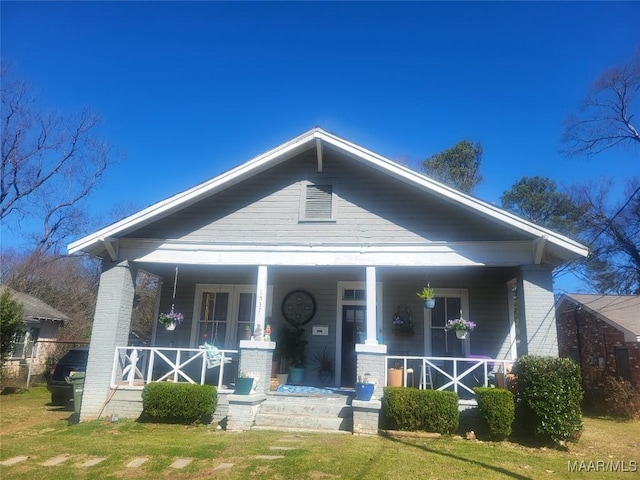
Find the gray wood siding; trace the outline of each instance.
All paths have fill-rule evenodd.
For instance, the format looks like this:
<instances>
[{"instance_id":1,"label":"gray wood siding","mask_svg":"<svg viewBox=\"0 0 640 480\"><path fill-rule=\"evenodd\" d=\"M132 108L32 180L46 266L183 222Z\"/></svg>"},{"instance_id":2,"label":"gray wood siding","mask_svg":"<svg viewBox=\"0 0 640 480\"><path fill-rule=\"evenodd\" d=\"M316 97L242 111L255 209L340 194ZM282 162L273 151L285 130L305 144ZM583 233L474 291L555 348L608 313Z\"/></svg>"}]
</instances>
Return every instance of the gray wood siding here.
<instances>
[{"instance_id":1,"label":"gray wood siding","mask_svg":"<svg viewBox=\"0 0 640 480\"><path fill-rule=\"evenodd\" d=\"M196 242L285 243L343 243L360 244L392 242L397 243L419 243L435 241L523 240L524 236L504 227L493 223L467 210L420 191L364 165L330 151L325 151L323 172L318 174L314 151L310 151L281 164L128 235L137 238L176 239ZM333 185L337 203L335 222L300 222L300 201L301 189L304 181Z\"/></svg>"},{"instance_id":2,"label":"gray wood siding","mask_svg":"<svg viewBox=\"0 0 640 480\"><path fill-rule=\"evenodd\" d=\"M310 342L307 348L308 381L317 380L317 375L312 360L315 353L320 352L326 347L329 354L335 355L336 329L337 281L365 281L365 269L349 268L317 267L312 269L300 267L274 267L269 269L269 284L273 286L273 298L271 322L273 336L276 341L279 327L285 324L281 311L282 300L291 290L300 289L309 291L316 299L317 311L311 322L304 326L306 339ZM506 282L516 274L511 268L470 268L436 273L431 277L431 285L438 288L468 289L470 317L478 325L470 337L470 353L498 358L506 358L509 332L509 318ZM424 315L422 302L415 294L425 283L424 273L406 270L378 269L378 281L383 283L383 296L382 343L387 344L389 355L424 355ZM170 333L158 324L156 345L161 346L185 346L189 344L193 303L196 283L223 284L255 284L256 272L252 269L236 269L208 268L203 271L202 267L183 271L179 276L176 303L176 309L185 315L185 322ZM413 311L414 337L394 337L392 324L393 314L399 304L405 304ZM173 281L172 277L163 283L161 311L170 310ZM329 325L329 336L312 336L313 325Z\"/></svg>"}]
</instances>

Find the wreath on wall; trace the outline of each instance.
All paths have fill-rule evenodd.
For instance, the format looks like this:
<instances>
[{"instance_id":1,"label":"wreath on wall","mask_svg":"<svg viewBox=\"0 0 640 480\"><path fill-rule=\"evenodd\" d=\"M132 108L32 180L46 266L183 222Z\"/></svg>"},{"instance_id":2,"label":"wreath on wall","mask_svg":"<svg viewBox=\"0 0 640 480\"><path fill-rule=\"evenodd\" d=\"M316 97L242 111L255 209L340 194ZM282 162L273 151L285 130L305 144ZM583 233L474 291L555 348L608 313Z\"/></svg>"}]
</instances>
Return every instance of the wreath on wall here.
<instances>
[{"instance_id":1,"label":"wreath on wall","mask_svg":"<svg viewBox=\"0 0 640 480\"><path fill-rule=\"evenodd\" d=\"M410 309L406 305L402 304L395 309L393 319L393 331L395 336L404 337L410 337L414 335L414 328L412 320L412 315Z\"/></svg>"}]
</instances>

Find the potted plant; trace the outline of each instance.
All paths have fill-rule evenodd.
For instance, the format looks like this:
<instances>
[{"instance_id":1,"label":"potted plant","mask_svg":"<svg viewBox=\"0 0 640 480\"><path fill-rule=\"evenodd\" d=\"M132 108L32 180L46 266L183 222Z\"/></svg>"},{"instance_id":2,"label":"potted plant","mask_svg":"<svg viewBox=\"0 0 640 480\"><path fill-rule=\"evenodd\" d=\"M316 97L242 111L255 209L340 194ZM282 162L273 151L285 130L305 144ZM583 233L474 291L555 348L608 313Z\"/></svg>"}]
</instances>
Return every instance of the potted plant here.
<instances>
[{"instance_id":1,"label":"potted plant","mask_svg":"<svg viewBox=\"0 0 640 480\"><path fill-rule=\"evenodd\" d=\"M435 295L434 288L433 290L428 283L420 292L417 292L417 296L423 300L425 307L430 309L435 307Z\"/></svg>"},{"instance_id":2,"label":"potted plant","mask_svg":"<svg viewBox=\"0 0 640 480\"><path fill-rule=\"evenodd\" d=\"M279 332L277 346L278 350L285 363L289 365L289 381L293 384L301 384L304 377L304 367L306 358L305 349L308 342L303 338L304 330L298 326L291 326L283 325Z\"/></svg>"},{"instance_id":3,"label":"potted plant","mask_svg":"<svg viewBox=\"0 0 640 480\"><path fill-rule=\"evenodd\" d=\"M396 362L393 367L389 368L387 373L388 381L388 386L395 387L401 387L403 384L403 369L400 363Z\"/></svg>"},{"instance_id":4,"label":"potted plant","mask_svg":"<svg viewBox=\"0 0 640 480\"><path fill-rule=\"evenodd\" d=\"M166 330L174 330L178 324L182 323L184 319L183 315L179 312L175 312L173 308L167 313L160 313L159 318L159 322L164 326Z\"/></svg>"},{"instance_id":5,"label":"potted plant","mask_svg":"<svg viewBox=\"0 0 640 480\"><path fill-rule=\"evenodd\" d=\"M327 385L331 383L334 373L334 365L333 358L327 353L326 346L322 353L317 352L314 356L314 363L317 364L319 377L323 385Z\"/></svg>"},{"instance_id":6,"label":"potted plant","mask_svg":"<svg viewBox=\"0 0 640 480\"><path fill-rule=\"evenodd\" d=\"M469 332L473 331L476 326L474 322L466 320L461 317L457 319L451 320L447 320L446 329L455 331L457 338L461 339L465 339Z\"/></svg>"},{"instance_id":7,"label":"potted plant","mask_svg":"<svg viewBox=\"0 0 640 480\"><path fill-rule=\"evenodd\" d=\"M362 377L358 376L358 380L355 385L356 398L357 400L370 401L373 395L374 390L376 381L371 377L369 373L365 373Z\"/></svg>"},{"instance_id":8,"label":"potted plant","mask_svg":"<svg viewBox=\"0 0 640 480\"><path fill-rule=\"evenodd\" d=\"M250 394L254 386L255 378L252 374L244 373L246 372L241 372L240 377L236 378L236 383L235 394L240 395L246 395Z\"/></svg>"}]
</instances>

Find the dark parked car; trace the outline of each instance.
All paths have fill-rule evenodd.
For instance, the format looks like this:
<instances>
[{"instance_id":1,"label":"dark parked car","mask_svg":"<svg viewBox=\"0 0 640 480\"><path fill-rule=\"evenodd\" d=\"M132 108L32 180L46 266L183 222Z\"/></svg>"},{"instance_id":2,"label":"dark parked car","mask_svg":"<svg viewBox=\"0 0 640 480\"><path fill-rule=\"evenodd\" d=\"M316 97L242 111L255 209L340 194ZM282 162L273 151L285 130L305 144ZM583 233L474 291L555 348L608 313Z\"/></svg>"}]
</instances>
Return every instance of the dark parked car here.
<instances>
[{"instance_id":1,"label":"dark parked car","mask_svg":"<svg viewBox=\"0 0 640 480\"><path fill-rule=\"evenodd\" d=\"M67 383L66 378L73 371L86 371L89 347L77 347L68 351L53 367L47 387L51 394L51 403L54 405L67 405L73 397L73 389L71 384Z\"/></svg>"}]
</instances>

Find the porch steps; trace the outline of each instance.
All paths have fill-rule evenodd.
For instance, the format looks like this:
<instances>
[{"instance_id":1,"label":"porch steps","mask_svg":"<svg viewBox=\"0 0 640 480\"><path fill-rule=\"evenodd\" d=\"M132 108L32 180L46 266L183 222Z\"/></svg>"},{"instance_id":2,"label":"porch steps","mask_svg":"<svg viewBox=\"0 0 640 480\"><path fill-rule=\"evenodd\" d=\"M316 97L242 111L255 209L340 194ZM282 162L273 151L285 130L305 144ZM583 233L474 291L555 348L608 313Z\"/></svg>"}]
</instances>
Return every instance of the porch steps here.
<instances>
[{"instance_id":1,"label":"porch steps","mask_svg":"<svg viewBox=\"0 0 640 480\"><path fill-rule=\"evenodd\" d=\"M353 415L351 407L352 396L346 395L315 395L280 393L269 393L265 401L261 404L252 429L257 430L269 430L288 431L351 433L353 425Z\"/></svg>"}]
</instances>

